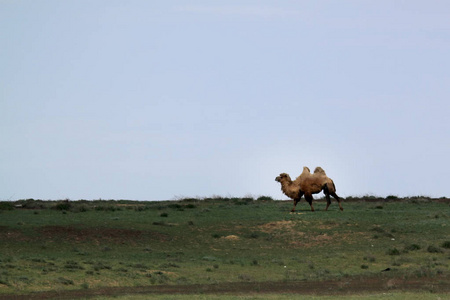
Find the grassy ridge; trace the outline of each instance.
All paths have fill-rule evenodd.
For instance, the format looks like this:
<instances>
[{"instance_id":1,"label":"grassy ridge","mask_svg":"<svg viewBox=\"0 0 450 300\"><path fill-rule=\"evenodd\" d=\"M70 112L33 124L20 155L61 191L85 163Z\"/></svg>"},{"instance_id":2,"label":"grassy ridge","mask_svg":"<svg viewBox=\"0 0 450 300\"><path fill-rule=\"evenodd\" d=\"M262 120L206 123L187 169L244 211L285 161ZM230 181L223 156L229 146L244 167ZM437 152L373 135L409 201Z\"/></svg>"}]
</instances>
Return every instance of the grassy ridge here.
<instances>
[{"instance_id":1,"label":"grassy ridge","mask_svg":"<svg viewBox=\"0 0 450 300\"><path fill-rule=\"evenodd\" d=\"M275 201L264 196L256 200L249 198L184 199L177 201L149 202L125 201L50 201L28 200L0 203L0 293L18 293L60 289L88 289L100 287L140 286L166 284L194 284L232 282L295 281L313 281L331 279L343 279L352 276L438 277L448 275L450 270L449 202L444 199L438 200L423 198L397 199L354 199L344 203L344 212L340 212L334 202L329 212L319 211L312 213L304 202L300 203L298 213L290 214L291 202ZM326 203L318 202L315 209L323 209Z\"/></svg>"}]
</instances>

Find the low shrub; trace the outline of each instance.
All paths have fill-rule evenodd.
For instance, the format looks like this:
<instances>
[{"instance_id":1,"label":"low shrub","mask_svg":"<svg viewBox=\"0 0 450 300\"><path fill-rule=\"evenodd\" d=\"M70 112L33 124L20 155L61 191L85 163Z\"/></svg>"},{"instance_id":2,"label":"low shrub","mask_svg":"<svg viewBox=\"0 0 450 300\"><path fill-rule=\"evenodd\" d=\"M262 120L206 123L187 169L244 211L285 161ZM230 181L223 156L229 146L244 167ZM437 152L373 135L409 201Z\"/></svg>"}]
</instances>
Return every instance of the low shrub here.
<instances>
[{"instance_id":1,"label":"low shrub","mask_svg":"<svg viewBox=\"0 0 450 300\"><path fill-rule=\"evenodd\" d=\"M59 277L56 281L58 283L66 285L72 285L75 283L71 280L63 277Z\"/></svg>"},{"instance_id":2,"label":"low shrub","mask_svg":"<svg viewBox=\"0 0 450 300\"><path fill-rule=\"evenodd\" d=\"M374 256L370 255L366 256L363 258L365 261L371 262L375 262L376 260L376 258Z\"/></svg>"},{"instance_id":3,"label":"low shrub","mask_svg":"<svg viewBox=\"0 0 450 300\"><path fill-rule=\"evenodd\" d=\"M269 202L273 201L273 198L269 196L261 196L257 198L257 201Z\"/></svg>"},{"instance_id":4,"label":"low shrub","mask_svg":"<svg viewBox=\"0 0 450 300\"><path fill-rule=\"evenodd\" d=\"M82 270L85 268L77 263L79 262L73 261L67 261L64 267L66 269L73 269L71 270L77 269Z\"/></svg>"},{"instance_id":5,"label":"low shrub","mask_svg":"<svg viewBox=\"0 0 450 300\"><path fill-rule=\"evenodd\" d=\"M12 210L14 209L14 205L12 203L8 202L0 202L0 210Z\"/></svg>"},{"instance_id":6,"label":"low shrub","mask_svg":"<svg viewBox=\"0 0 450 300\"><path fill-rule=\"evenodd\" d=\"M427 252L432 253L441 253L443 252L440 248L433 245L430 245L429 247L428 245Z\"/></svg>"},{"instance_id":7,"label":"low shrub","mask_svg":"<svg viewBox=\"0 0 450 300\"><path fill-rule=\"evenodd\" d=\"M168 224L164 221L156 221L152 223L153 225L162 226L167 226Z\"/></svg>"},{"instance_id":8,"label":"low shrub","mask_svg":"<svg viewBox=\"0 0 450 300\"><path fill-rule=\"evenodd\" d=\"M181 205L177 203L173 204L169 204L168 206L169 208L179 210L183 208L183 205Z\"/></svg>"},{"instance_id":9,"label":"low shrub","mask_svg":"<svg viewBox=\"0 0 450 300\"><path fill-rule=\"evenodd\" d=\"M70 209L72 206L70 202L69 201L66 201L59 203L54 206L54 209L59 210L70 210Z\"/></svg>"},{"instance_id":10,"label":"low shrub","mask_svg":"<svg viewBox=\"0 0 450 300\"><path fill-rule=\"evenodd\" d=\"M389 255L400 255L400 251L396 248L395 247L390 249L387 251L388 256Z\"/></svg>"},{"instance_id":11,"label":"low shrub","mask_svg":"<svg viewBox=\"0 0 450 300\"><path fill-rule=\"evenodd\" d=\"M450 241L446 241L442 243L441 246L442 247L446 249L450 249Z\"/></svg>"},{"instance_id":12,"label":"low shrub","mask_svg":"<svg viewBox=\"0 0 450 300\"><path fill-rule=\"evenodd\" d=\"M245 236L248 238L253 239L258 239L260 236L261 235L257 232L253 232Z\"/></svg>"},{"instance_id":13,"label":"low shrub","mask_svg":"<svg viewBox=\"0 0 450 300\"><path fill-rule=\"evenodd\" d=\"M407 246L406 245L405 250L410 251L420 250L421 249L420 245L416 244L412 244Z\"/></svg>"},{"instance_id":14,"label":"low shrub","mask_svg":"<svg viewBox=\"0 0 450 300\"><path fill-rule=\"evenodd\" d=\"M112 205L103 205L99 206L95 206L95 210L98 211L112 211L121 210L117 207Z\"/></svg>"}]
</instances>

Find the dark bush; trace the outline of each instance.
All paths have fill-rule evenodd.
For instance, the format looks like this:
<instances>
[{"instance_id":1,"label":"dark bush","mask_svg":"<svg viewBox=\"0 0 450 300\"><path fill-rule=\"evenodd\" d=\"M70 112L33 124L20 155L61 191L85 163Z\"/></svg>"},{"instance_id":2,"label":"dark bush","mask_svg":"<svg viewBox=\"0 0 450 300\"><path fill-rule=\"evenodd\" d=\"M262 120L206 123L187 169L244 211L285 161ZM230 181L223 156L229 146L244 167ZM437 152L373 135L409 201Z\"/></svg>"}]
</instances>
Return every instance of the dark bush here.
<instances>
[{"instance_id":1,"label":"dark bush","mask_svg":"<svg viewBox=\"0 0 450 300\"><path fill-rule=\"evenodd\" d=\"M64 278L65 277L59 277L57 280L57 282L65 285L72 285L75 283L72 280Z\"/></svg>"},{"instance_id":2,"label":"dark bush","mask_svg":"<svg viewBox=\"0 0 450 300\"><path fill-rule=\"evenodd\" d=\"M438 247L434 246L435 245L430 245L427 249L428 252L431 253L441 253L444 251Z\"/></svg>"},{"instance_id":3,"label":"dark bush","mask_svg":"<svg viewBox=\"0 0 450 300\"><path fill-rule=\"evenodd\" d=\"M446 249L450 249L450 241L446 241L442 243L441 247L445 248Z\"/></svg>"},{"instance_id":4,"label":"dark bush","mask_svg":"<svg viewBox=\"0 0 450 300\"><path fill-rule=\"evenodd\" d=\"M269 196L261 196L257 198L257 201L260 201L269 202L273 201L273 198Z\"/></svg>"},{"instance_id":5,"label":"dark bush","mask_svg":"<svg viewBox=\"0 0 450 300\"><path fill-rule=\"evenodd\" d=\"M78 208L78 212L87 212L88 211L88 207L84 205L83 205Z\"/></svg>"},{"instance_id":6,"label":"dark bush","mask_svg":"<svg viewBox=\"0 0 450 300\"><path fill-rule=\"evenodd\" d=\"M12 210L14 209L14 205L10 202L0 202L0 210Z\"/></svg>"},{"instance_id":7,"label":"dark bush","mask_svg":"<svg viewBox=\"0 0 450 300\"><path fill-rule=\"evenodd\" d=\"M183 208L183 206L177 203L173 204L169 204L168 207L172 209L178 209L176 210L181 209Z\"/></svg>"},{"instance_id":8,"label":"dark bush","mask_svg":"<svg viewBox=\"0 0 450 300\"><path fill-rule=\"evenodd\" d=\"M369 255L367 256L366 256L363 258L365 261L374 262L376 261L376 258L374 256L370 255Z\"/></svg>"},{"instance_id":9,"label":"dark bush","mask_svg":"<svg viewBox=\"0 0 450 300\"><path fill-rule=\"evenodd\" d=\"M407 246L406 245L405 250L410 251L420 250L421 249L420 245L414 244L412 244Z\"/></svg>"},{"instance_id":10,"label":"dark bush","mask_svg":"<svg viewBox=\"0 0 450 300\"><path fill-rule=\"evenodd\" d=\"M256 239L260 237L260 234L257 232L253 232L245 236L248 238L252 239Z\"/></svg>"},{"instance_id":11,"label":"dark bush","mask_svg":"<svg viewBox=\"0 0 450 300\"><path fill-rule=\"evenodd\" d=\"M69 201L66 201L56 204L54 208L57 210L66 210L66 211L70 209L72 206L70 202Z\"/></svg>"},{"instance_id":12,"label":"dark bush","mask_svg":"<svg viewBox=\"0 0 450 300\"><path fill-rule=\"evenodd\" d=\"M388 250L387 253L389 255L400 255L400 251L399 250L395 248L392 248Z\"/></svg>"},{"instance_id":13,"label":"dark bush","mask_svg":"<svg viewBox=\"0 0 450 300\"><path fill-rule=\"evenodd\" d=\"M104 205L100 206L95 206L95 210L98 211L113 211L113 212L117 210L121 210L116 207L112 205Z\"/></svg>"},{"instance_id":14,"label":"dark bush","mask_svg":"<svg viewBox=\"0 0 450 300\"><path fill-rule=\"evenodd\" d=\"M162 226L168 226L165 221L156 221L152 223L153 225Z\"/></svg>"},{"instance_id":15,"label":"dark bush","mask_svg":"<svg viewBox=\"0 0 450 300\"><path fill-rule=\"evenodd\" d=\"M181 200L183 202L197 202L200 200L193 198L186 198Z\"/></svg>"},{"instance_id":16,"label":"dark bush","mask_svg":"<svg viewBox=\"0 0 450 300\"><path fill-rule=\"evenodd\" d=\"M145 207L143 206L135 206L134 210L140 212L140 211L144 211L145 209Z\"/></svg>"}]
</instances>

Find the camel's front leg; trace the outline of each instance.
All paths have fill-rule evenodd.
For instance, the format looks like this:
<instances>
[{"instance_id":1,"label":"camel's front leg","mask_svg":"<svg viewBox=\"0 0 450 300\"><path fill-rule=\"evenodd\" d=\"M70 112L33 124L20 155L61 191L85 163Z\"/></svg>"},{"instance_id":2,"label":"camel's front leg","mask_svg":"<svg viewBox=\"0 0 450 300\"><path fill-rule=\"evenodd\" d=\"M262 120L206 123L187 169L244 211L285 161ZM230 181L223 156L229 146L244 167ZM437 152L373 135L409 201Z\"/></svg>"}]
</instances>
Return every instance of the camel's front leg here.
<instances>
[{"instance_id":1,"label":"camel's front leg","mask_svg":"<svg viewBox=\"0 0 450 300\"><path fill-rule=\"evenodd\" d=\"M313 211L315 211L312 203L313 199L313 198L312 194L306 194L305 192L305 198L308 203L309 203L311 207L311 211L315 212Z\"/></svg>"},{"instance_id":2,"label":"camel's front leg","mask_svg":"<svg viewBox=\"0 0 450 300\"><path fill-rule=\"evenodd\" d=\"M291 212L295 212L295 210L297 203L301 200L301 196L302 197L304 193L300 190L299 193L298 197L294 199L294 205L291 211Z\"/></svg>"},{"instance_id":3,"label":"camel's front leg","mask_svg":"<svg viewBox=\"0 0 450 300\"><path fill-rule=\"evenodd\" d=\"M291 211L291 212L295 212L295 209L297 204L300 200L300 198L296 198L298 199L294 199L294 205Z\"/></svg>"}]
</instances>

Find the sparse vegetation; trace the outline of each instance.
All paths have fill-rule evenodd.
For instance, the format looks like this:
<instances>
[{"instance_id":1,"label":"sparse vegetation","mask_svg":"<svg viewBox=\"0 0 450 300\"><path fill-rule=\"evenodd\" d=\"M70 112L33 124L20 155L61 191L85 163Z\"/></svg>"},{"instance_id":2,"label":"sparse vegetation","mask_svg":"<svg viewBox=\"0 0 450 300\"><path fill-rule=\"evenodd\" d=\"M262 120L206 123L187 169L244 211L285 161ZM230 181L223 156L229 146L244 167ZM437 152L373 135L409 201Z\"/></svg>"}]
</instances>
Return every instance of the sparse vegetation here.
<instances>
[{"instance_id":1,"label":"sparse vegetation","mask_svg":"<svg viewBox=\"0 0 450 300\"><path fill-rule=\"evenodd\" d=\"M430 253L443 253L443 250L438 247L434 246L435 245L430 245L429 247L428 245L427 251Z\"/></svg>"},{"instance_id":2,"label":"sparse vegetation","mask_svg":"<svg viewBox=\"0 0 450 300\"><path fill-rule=\"evenodd\" d=\"M224 198L215 196L210 198L152 202L99 200L93 201L46 201L30 199L13 202L0 202L0 242L2 250L0 254L0 294L26 293L55 289L63 290L68 289L92 290L96 288L118 286L123 287L183 284L239 283L341 280L349 277L374 276L415 277L426 278L438 276L440 281L449 279L450 270L448 261L450 241L446 240L449 216L447 199L434 200L420 197L406 200L398 198L366 200L355 198L345 204L346 210L340 213L338 206L331 206L329 211L324 212L326 200L316 201L317 212L311 213L305 201L298 205L298 213L287 213L292 205L290 201L276 201L269 197ZM380 205L384 209L373 209ZM379 273L387 268L391 271Z\"/></svg>"},{"instance_id":3,"label":"sparse vegetation","mask_svg":"<svg viewBox=\"0 0 450 300\"><path fill-rule=\"evenodd\" d=\"M411 244L405 247L405 250L410 251L414 251L419 250L421 249L420 245L416 244L412 243L414 244Z\"/></svg>"}]
</instances>

